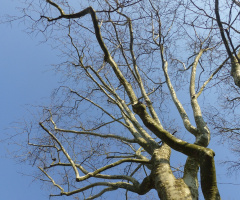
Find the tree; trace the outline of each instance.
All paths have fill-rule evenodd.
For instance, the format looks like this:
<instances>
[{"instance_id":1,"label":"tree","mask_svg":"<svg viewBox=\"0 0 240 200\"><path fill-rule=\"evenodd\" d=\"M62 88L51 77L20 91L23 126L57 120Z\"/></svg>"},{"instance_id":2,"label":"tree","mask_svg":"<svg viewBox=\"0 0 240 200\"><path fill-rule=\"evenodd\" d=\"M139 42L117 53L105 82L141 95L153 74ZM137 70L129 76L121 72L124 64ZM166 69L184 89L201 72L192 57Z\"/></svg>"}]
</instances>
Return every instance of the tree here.
<instances>
[{"instance_id":1,"label":"tree","mask_svg":"<svg viewBox=\"0 0 240 200\"><path fill-rule=\"evenodd\" d=\"M229 57L231 60L231 75L234 79L235 85L239 87L240 87L240 67L239 62L240 62L239 58L240 52L236 53L236 49L233 44L235 44L234 43L230 35L231 28L233 31L235 31L232 27L232 26L235 22L238 19L236 18L231 21L233 6L235 4L238 6L240 6L239 2L234 0L232 0L232 3L231 8L229 14L229 22L227 23L225 23L226 28L223 27L223 24L220 18L219 9L219 1L217 0L215 2L215 10L216 18L221 35L221 37L225 46L227 52ZM230 48L231 46L232 50Z\"/></svg>"},{"instance_id":2,"label":"tree","mask_svg":"<svg viewBox=\"0 0 240 200\"><path fill-rule=\"evenodd\" d=\"M49 182L58 189L60 193L50 196L72 195L76 194L82 199L94 199L114 190L125 189L127 198L129 192L144 196L152 189L156 190L160 199L199 199L199 181L205 200L220 199L217 183L213 149L208 148L211 136L210 127L217 126L211 114L207 112L210 106L215 106L219 117L225 113L218 107L219 103L212 94L219 91L220 96L228 91L232 91L231 95L238 95L238 90L231 84L230 73L231 65L239 59L234 53L238 47L233 47L233 53L226 46L221 25L227 25L237 34L236 19L232 24L230 19L235 13L231 11L228 24L219 20L218 6L211 1L203 0L196 3L192 1L181 1L139 0L131 1L119 0L89 1L75 5L65 0L52 1L45 0L38 5L32 2L28 4L28 9L23 9L25 18L34 22L31 30L43 33L47 39L51 38L59 42L57 47L62 50L64 61L57 66L58 70L63 70L67 85L63 85L56 90L54 106L44 108L38 131L34 129L26 129L28 140L27 160L32 159L33 164L37 165L41 173L40 179ZM171 149L187 157L182 173L170 163ZM233 0L234 4L225 7L238 9L238 4ZM200 169L200 180L197 179ZM238 78L234 78L236 86Z\"/></svg>"}]
</instances>

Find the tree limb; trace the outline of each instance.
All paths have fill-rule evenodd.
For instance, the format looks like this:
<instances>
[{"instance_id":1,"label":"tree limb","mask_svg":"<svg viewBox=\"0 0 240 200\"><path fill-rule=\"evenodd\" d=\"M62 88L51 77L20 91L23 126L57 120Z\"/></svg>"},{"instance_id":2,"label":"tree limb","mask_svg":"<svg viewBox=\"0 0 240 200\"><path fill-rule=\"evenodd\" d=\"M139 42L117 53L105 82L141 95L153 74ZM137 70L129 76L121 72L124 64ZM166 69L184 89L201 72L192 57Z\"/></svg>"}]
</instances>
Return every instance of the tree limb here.
<instances>
[{"instance_id":1,"label":"tree limb","mask_svg":"<svg viewBox=\"0 0 240 200\"><path fill-rule=\"evenodd\" d=\"M64 12L60 12L61 14L59 17L55 18L51 18L43 16L42 17L47 19L49 21L53 21L58 20L63 18L66 19L72 19L84 17L85 15L90 14L91 16L95 32L95 35L98 42L101 48L104 53L104 60L108 62L111 66L120 82L121 83L122 83L128 95L128 96L132 103L136 103L137 102L137 98L133 89L131 85L125 78L110 54L102 38L102 37L99 25L98 24L98 18L97 18L95 10L91 7L89 7L77 13L69 14L64 14Z\"/></svg>"}]
</instances>

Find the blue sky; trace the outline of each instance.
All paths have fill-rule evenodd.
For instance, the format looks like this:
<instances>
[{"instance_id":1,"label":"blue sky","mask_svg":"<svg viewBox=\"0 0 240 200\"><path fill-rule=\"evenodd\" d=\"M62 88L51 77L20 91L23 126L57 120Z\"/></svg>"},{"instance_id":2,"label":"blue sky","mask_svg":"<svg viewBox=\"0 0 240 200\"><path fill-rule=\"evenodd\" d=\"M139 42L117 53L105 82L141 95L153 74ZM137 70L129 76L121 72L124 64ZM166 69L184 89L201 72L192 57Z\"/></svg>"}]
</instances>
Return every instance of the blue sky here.
<instances>
[{"instance_id":1,"label":"blue sky","mask_svg":"<svg viewBox=\"0 0 240 200\"><path fill-rule=\"evenodd\" d=\"M56 87L57 82L55 74L49 71L50 64L54 59L54 53L48 45L38 45L39 41L37 38L32 38L24 32L24 25L22 24L14 23L12 26L4 24L0 24L0 89L1 93L0 106L0 129L1 133L0 140L6 137L7 134L14 134L14 129L10 128L15 126L14 122L20 122L23 117L27 115L27 111L26 109L28 104L34 105L45 104L49 103L49 98L54 87ZM12 159L8 152L11 151L14 146L10 144L12 141L7 141L0 143L0 157L1 161L0 170L0 186L1 195L0 199L5 200L43 200L48 199L48 194L46 190L42 190L40 182L32 182L33 178L28 176L21 175L21 173L27 173L33 171L32 167L25 164L21 164ZM12 14L17 11L14 9L17 5L17 1L4 1L0 8L0 14Z\"/></svg>"},{"instance_id":2,"label":"blue sky","mask_svg":"<svg viewBox=\"0 0 240 200\"><path fill-rule=\"evenodd\" d=\"M27 105L37 105L48 104L52 90L57 87L59 78L51 70L50 64L57 63L57 53L51 49L50 45L44 44L39 45L40 38L27 35L24 31L25 27L24 24L14 23L12 26L5 24L0 24L0 89L1 93L0 106L0 129L1 133L0 140L6 137L7 134L14 134L14 129L11 128L15 122L21 121L24 116L27 116ZM20 175L23 173L33 172L37 169L22 163L18 163L8 155L8 151L15 147L8 141L0 143L0 157L1 161L0 170L0 183L1 199L6 200L48 200L48 191L42 188L39 182L32 182L33 178L28 176ZM223 183L229 183L238 184L239 180L236 175L227 176L226 167L218 165L218 161L223 160L232 156L229 152L220 145L212 143L212 147L216 153L218 182ZM240 185L224 184L220 184L219 186L222 199L237 200L238 198ZM18 14L16 8L18 1L4 0L0 8L1 15L6 14Z\"/></svg>"}]
</instances>

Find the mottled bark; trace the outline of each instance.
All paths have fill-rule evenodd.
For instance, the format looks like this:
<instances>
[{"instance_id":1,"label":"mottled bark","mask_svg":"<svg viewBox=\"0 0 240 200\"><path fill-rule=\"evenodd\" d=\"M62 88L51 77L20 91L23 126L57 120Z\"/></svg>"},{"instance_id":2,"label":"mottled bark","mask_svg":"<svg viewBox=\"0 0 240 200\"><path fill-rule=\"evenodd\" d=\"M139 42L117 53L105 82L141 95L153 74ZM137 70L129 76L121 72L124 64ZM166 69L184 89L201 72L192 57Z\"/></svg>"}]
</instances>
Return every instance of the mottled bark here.
<instances>
[{"instance_id":1,"label":"mottled bark","mask_svg":"<svg viewBox=\"0 0 240 200\"><path fill-rule=\"evenodd\" d=\"M146 111L146 107L143 103L139 103L132 106L135 113L139 115L146 127L154 133L158 137L164 142L172 148L179 152L181 152L186 155L197 159L200 164L201 174L201 181L202 189L205 199L210 200L217 200L221 198L218 191L216 177L216 173L214 159L214 153L211 149L194 144L191 144L177 138L172 135L167 131L159 127L159 126L151 117Z\"/></svg>"},{"instance_id":2,"label":"mottled bark","mask_svg":"<svg viewBox=\"0 0 240 200\"><path fill-rule=\"evenodd\" d=\"M240 87L240 66L239 62L240 54L240 49L237 56L238 57L234 56L232 57L231 62L231 76L233 77L235 85L239 87Z\"/></svg>"},{"instance_id":3,"label":"mottled bark","mask_svg":"<svg viewBox=\"0 0 240 200\"><path fill-rule=\"evenodd\" d=\"M185 165L184 170L184 174L183 179L184 181L188 186L190 190L192 197L193 200L198 200L198 194L199 196L198 189L199 187L198 176L197 176L199 168L199 164L198 160L192 157L188 157L186 162Z\"/></svg>"},{"instance_id":4,"label":"mottled bark","mask_svg":"<svg viewBox=\"0 0 240 200\"><path fill-rule=\"evenodd\" d=\"M184 179L176 179L172 172L170 165L170 159L171 149L167 144L163 144L161 148L155 150L155 151L152 158L153 168L152 173L154 178L155 188L157 190L159 198L162 200L174 200L178 199L187 200L192 200L192 198L191 193L189 188L183 180Z\"/></svg>"},{"instance_id":5,"label":"mottled bark","mask_svg":"<svg viewBox=\"0 0 240 200\"><path fill-rule=\"evenodd\" d=\"M128 129L133 139L128 138L128 136L118 136L114 134L103 134L92 131L83 131L67 130L62 128L58 128L51 117L45 122L40 124L41 128L55 141L64 155L69 163L61 163L51 164L50 167L39 168L57 188L61 190L61 195L70 195L80 193L100 186L105 188L97 194L88 199L95 199L108 191L112 191L119 188L136 193L140 195L144 195L152 189L157 190L160 200L198 200L198 189L199 185L197 176L200 166L201 181L202 189L205 199L210 200L219 200L220 197L217 186L215 165L214 160L214 152L210 149L206 148L210 140L210 132L203 118L197 99L206 84L202 87L199 93L197 93L195 86L198 61L206 50L202 48L196 55L192 68L190 84L190 96L192 109L194 116L196 128L191 122L183 106L179 100L171 82L168 72L168 63L164 58L164 44L160 43L156 45L160 48L161 56L165 78L173 101L181 117L186 130L196 138L196 142L192 144L177 138L168 131L164 129L155 111L146 89L139 70L134 52L134 37L132 23L130 18L116 9L115 11L126 18L126 23L129 27L129 34L130 38L129 45L130 57L133 67L130 71L135 79L139 89L135 89L135 82L131 82L129 78L124 73L117 60L112 54L105 43L101 33L101 27L98 20L96 11L90 6L79 12L67 15L59 5L50 0L45 1L55 8L59 11L60 16L53 18L41 16L50 22L62 19L78 19L90 14L93 25L96 40L104 56L104 66L107 62L111 67L115 79L118 80L123 87L124 93L124 98L120 97L108 79L104 81L100 74L91 66L85 67L81 58L76 66L80 66L84 69L87 76L95 83L97 88L103 92L119 110L118 110L123 120L119 123ZM54 126L53 130L57 133L69 133L81 135L88 135L96 137L116 139L126 145L127 143L135 153L130 156L128 152L119 156L112 156L112 158L122 158L122 159L99 168L92 172L85 170L81 163L85 163L73 159L61 143L61 141L43 124L50 121L50 127ZM56 183L45 170L47 168L52 168L58 166L69 166L74 170L76 178L76 182L81 182L93 178L106 180L93 183L78 189L69 192L65 192L63 187ZM184 174L182 178L175 177L170 165L171 148L188 156L184 170ZM140 167L136 169L132 175L107 175L102 173L123 163L138 163ZM142 165L147 166L151 173L140 182L132 176ZM116 122L119 118L114 117L99 105L87 97L71 90L71 93L87 101L101 110ZM240 66L237 58L232 59L232 75L240 86ZM77 49L68 31L72 46ZM158 37L162 38L160 25ZM140 146L139 150L135 150L136 143ZM93 71L94 77L89 73L88 69ZM142 122L139 122L135 114L139 116ZM159 138L163 143L160 147L159 142ZM161 25L160 15L159 18L158 24ZM120 43L117 48L121 47L124 52L123 48ZM144 103L140 102L139 99L144 99ZM139 97L136 91L141 91ZM152 8L156 10L150 0ZM142 152L149 154L140 155ZM156 134L153 138L151 133ZM98 81L94 80L96 75ZM109 23L112 21L109 16ZM146 159L151 157L151 161ZM115 182L113 180L122 180Z\"/></svg>"}]
</instances>

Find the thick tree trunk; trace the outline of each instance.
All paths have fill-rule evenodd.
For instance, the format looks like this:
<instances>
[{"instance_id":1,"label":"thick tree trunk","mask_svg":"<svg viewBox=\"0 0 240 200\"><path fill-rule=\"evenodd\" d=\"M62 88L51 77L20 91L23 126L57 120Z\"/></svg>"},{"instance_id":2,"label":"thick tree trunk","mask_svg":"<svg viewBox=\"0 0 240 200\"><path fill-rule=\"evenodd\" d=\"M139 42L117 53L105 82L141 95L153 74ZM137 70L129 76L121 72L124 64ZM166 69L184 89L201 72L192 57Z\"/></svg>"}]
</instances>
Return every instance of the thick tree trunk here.
<instances>
[{"instance_id":1,"label":"thick tree trunk","mask_svg":"<svg viewBox=\"0 0 240 200\"><path fill-rule=\"evenodd\" d=\"M160 148L155 150L152 159L153 165L153 169L152 171L155 187L161 200L192 200L193 198L191 194L191 192L189 188L186 184L183 179L176 179L172 172L169 161L170 159L171 150L169 146L165 144Z\"/></svg>"}]
</instances>

